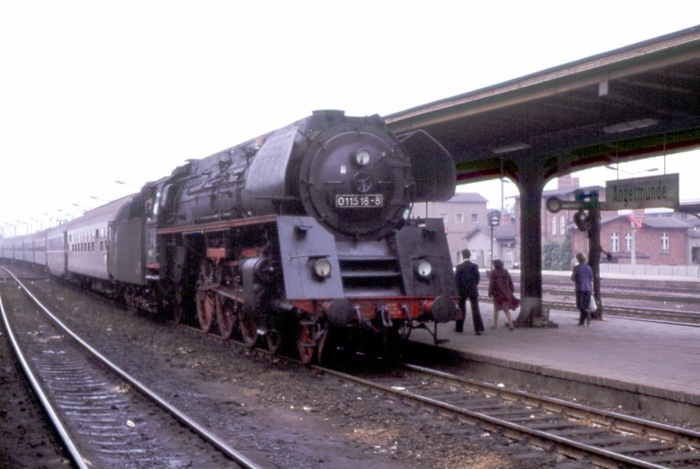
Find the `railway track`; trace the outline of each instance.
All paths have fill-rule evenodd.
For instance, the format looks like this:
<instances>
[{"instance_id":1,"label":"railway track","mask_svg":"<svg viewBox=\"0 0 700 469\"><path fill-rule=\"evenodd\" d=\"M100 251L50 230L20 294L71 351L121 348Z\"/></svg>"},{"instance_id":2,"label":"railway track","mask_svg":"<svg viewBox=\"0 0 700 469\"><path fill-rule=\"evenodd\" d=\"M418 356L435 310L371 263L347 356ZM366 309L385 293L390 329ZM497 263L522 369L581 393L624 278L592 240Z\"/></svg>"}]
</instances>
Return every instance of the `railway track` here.
<instances>
[{"instance_id":1,"label":"railway track","mask_svg":"<svg viewBox=\"0 0 700 469\"><path fill-rule=\"evenodd\" d=\"M492 432L500 432L516 440L525 440L540 448L542 455L555 450L563 456L601 467L613 468L628 467L655 468L692 467L700 464L700 432L690 430L562 400L533 394L473 380L423 367L405 364L401 373L388 376L359 377L324 369L325 373L332 373L405 401L423 405L472 424L477 424ZM538 454L529 454L521 458L535 458Z\"/></svg>"},{"instance_id":2,"label":"railway track","mask_svg":"<svg viewBox=\"0 0 700 469\"><path fill-rule=\"evenodd\" d=\"M663 293L649 293L649 289L640 290L611 288L602 292L604 315L609 316L646 321L665 322L696 327L700 327L700 311L694 311L700 304L700 296L695 292L685 289L673 290L663 289ZM577 311L573 289L562 289L552 285L543 285L543 308L569 311ZM669 304L678 305L680 309L670 309L663 307ZM487 290L481 288L480 293L483 299L487 297ZM557 297L567 297L567 300L558 300ZM516 291L518 291L518 286L516 282Z\"/></svg>"},{"instance_id":3,"label":"railway track","mask_svg":"<svg viewBox=\"0 0 700 469\"><path fill-rule=\"evenodd\" d=\"M409 367L399 375L366 378L348 377L362 385L372 386L379 393L389 393L402 401L413 402L436 409L442 414L477 424L491 432L502 433L512 438L529 441L542 448L525 457L547 456L555 447L564 456L605 467L684 467L700 464L698 453L698 435L692 432L679 435L673 427L655 424L645 427L640 425L645 421L599 410L596 415L583 413L589 408L574 404L569 407L555 408L564 401L544 398L544 403L519 391L509 391L502 387L489 385L439 373L435 376L425 375L429 370L416 367ZM325 373L336 373L319 367ZM267 354L262 349L254 353ZM475 389L475 383L482 387ZM679 458L687 458L684 463ZM674 458L680 461L673 464Z\"/></svg>"},{"instance_id":4,"label":"railway track","mask_svg":"<svg viewBox=\"0 0 700 469\"><path fill-rule=\"evenodd\" d=\"M645 321L663 322L695 327L700 327L700 313L672 310L665 310L656 308L637 306L623 306L604 304L603 310L606 317L611 317L609 316ZM543 308L548 309L579 311L573 301L554 301L548 300L543 302Z\"/></svg>"},{"instance_id":5,"label":"railway track","mask_svg":"<svg viewBox=\"0 0 700 469\"><path fill-rule=\"evenodd\" d=\"M15 277L21 290L5 288L7 300L0 298L0 307L5 328L28 379L77 467L230 467L257 468L257 465L118 367L73 333L36 299L28 289ZM8 312L8 302L12 305L11 309L17 313Z\"/></svg>"},{"instance_id":6,"label":"railway track","mask_svg":"<svg viewBox=\"0 0 700 469\"><path fill-rule=\"evenodd\" d=\"M611 290L603 290L601 294L604 298L609 299L632 301L642 301L658 303L681 302L695 305L700 304L700 297L696 294L691 294L684 290L670 293L667 289L662 293L651 293L646 289L642 291L629 289L625 290L613 289ZM563 289L546 288L543 292L547 295L558 296L571 296L573 293L572 289L567 290Z\"/></svg>"}]
</instances>

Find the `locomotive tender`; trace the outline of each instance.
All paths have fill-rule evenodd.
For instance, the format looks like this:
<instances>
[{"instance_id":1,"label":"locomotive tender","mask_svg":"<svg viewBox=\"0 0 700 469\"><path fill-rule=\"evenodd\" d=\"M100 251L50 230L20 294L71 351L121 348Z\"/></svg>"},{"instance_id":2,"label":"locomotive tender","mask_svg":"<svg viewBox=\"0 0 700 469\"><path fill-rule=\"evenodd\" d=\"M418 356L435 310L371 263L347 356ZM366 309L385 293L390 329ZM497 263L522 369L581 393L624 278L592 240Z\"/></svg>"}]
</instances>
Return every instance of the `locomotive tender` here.
<instances>
[{"instance_id":1,"label":"locomotive tender","mask_svg":"<svg viewBox=\"0 0 700 469\"><path fill-rule=\"evenodd\" d=\"M45 265L52 274L77 281L110 294L139 309L169 314L178 321L197 322L206 333L214 326L227 338L238 332L249 347L263 337L273 353L284 343L295 345L303 362L320 359L327 338L346 341L359 334L376 338L383 348L408 337L413 328L426 328L437 341L437 323L455 320L457 293L442 219L415 219L409 215L413 203L448 200L455 192L455 165L449 153L429 135L421 130L392 136L379 116L349 117L340 111L319 111L306 118L252 140L175 169L170 176L145 185L141 192L105 205L67 223L39 233L0 240L0 257ZM431 332L426 323L436 324Z\"/></svg>"}]
</instances>

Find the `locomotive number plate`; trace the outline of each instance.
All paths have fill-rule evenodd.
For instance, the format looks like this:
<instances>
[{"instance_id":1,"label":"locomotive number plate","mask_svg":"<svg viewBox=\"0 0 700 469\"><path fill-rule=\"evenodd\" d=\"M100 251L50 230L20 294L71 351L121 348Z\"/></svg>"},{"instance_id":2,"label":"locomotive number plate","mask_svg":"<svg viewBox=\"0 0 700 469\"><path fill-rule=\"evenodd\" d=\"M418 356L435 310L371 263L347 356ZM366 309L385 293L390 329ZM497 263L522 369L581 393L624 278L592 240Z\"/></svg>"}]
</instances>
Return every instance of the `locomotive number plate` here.
<instances>
[{"instance_id":1,"label":"locomotive number plate","mask_svg":"<svg viewBox=\"0 0 700 469\"><path fill-rule=\"evenodd\" d=\"M383 207L383 194L345 195L340 194L335 196L335 204L336 208L378 208Z\"/></svg>"}]
</instances>

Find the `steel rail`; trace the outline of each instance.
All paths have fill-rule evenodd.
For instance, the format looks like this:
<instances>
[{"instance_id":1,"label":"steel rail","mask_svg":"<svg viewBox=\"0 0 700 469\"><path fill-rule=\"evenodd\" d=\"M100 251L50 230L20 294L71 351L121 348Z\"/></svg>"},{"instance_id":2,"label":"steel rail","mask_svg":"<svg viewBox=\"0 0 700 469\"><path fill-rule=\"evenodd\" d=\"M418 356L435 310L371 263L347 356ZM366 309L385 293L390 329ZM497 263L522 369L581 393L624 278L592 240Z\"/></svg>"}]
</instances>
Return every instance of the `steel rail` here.
<instances>
[{"instance_id":1,"label":"steel rail","mask_svg":"<svg viewBox=\"0 0 700 469\"><path fill-rule=\"evenodd\" d=\"M158 394L151 390L138 380L116 365L74 333L43 305L12 272L3 267L13 278L23 290L35 303L62 331L87 350L103 364L144 395L155 402L188 428L203 438L230 459L247 469L261 469L259 466L231 447L194 420L168 402Z\"/></svg>"},{"instance_id":2,"label":"steel rail","mask_svg":"<svg viewBox=\"0 0 700 469\"><path fill-rule=\"evenodd\" d=\"M580 418L588 418L600 424L610 425L611 421L615 423L615 427L639 434L644 434L666 440L683 437L685 442L692 444L700 444L700 432L693 430L615 412L547 396L543 396L516 389L509 389L493 384L462 377L422 366L410 364L400 364L406 368L448 380L456 381L473 387L480 390L487 390L501 397L507 396L515 400L522 400L535 404L543 404L548 410L557 411L566 410L568 414Z\"/></svg>"},{"instance_id":3,"label":"steel rail","mask_svg":"<svg viewBox=\"0 0 700 469\"><path fill-rule=\"evenodd\" d=\"M69 432L65 427L58 413L48 397L46 391L37 378L22 351L19 343L16 338L12 327L7 316L1 296L0 297L0 311L5 329L12 346L13 351L21 365L24 374L30 383L35 394L41 403L43 408L58 434L61 440L65 445L68 452L75 465L82 469L88 469L93 467L86 462L86 458L82 455Z\"/></svg>"},{"instance_id":4,"label":"steel rail","mask_svg":"<svg viewBox=\"0 0 700 469\"><path fill-rule=\"evenodd\" d=\"M343 379L402 398L413 400L428 406L459 414L474 422L480 422L489 425L494 429L505 429L507 436L520 440L524 437L537 442L542 448L550 448L553 442L564 455L578 459L589 457L596 463L604 467L617 468L622 464L649 469L667 469L667 467L587 444L540 430L534 429L482 413L473 411L428 397L388 386L363 378L315 364L306 365L299 360L274 354L262 348L250 348L234 340L235 344L254 353L271 357L275 356L288 362ZM481 390L487 389L505 400L529 400L531 404L541 404L544 409L554 413L565 407L569 416L579 419L597 414L597 419L591 419L594 423L643 436L645 432L649 436L665 440L679 441L677 437L682 437L684 442L695 444L700 440L700 432L591 407L554 398L534 395L518 390L510 390L489 384L414 365L400 364L421 373L432 373L441 378L453 379ZM508 394L517 397L509 399L502 396ZM196 327L191 329L200 332Z\"/></svg>"},{"instance_id":5,"label":"steel rail","mask_svg":"<svg viewBox=\"0 0 700 469\"><path fill-rule=\"evenodd\" d=\"M700 313L696 312L688 312L669 310L660 310L655 308L635 307L626 307L610 305L605 305L604 310L606 317L613 317L621 319L661 323L665 324L680 325L690 327L700 327ZM558 301L543 301L543 308L568 311L578 311L575 303Z\"/></svg>"},{"instance_id":6,"label":"steel rail","mask_svg":"<svg viewBox=\"0 0 700 469\"><path fill-rule=\"evenodd\" d=\"M635 292L630 289L626 289L630 291L624 291L608 290L601 292L601 296L608 298L624 299L639 300L659 302L680 301L688 303L700 303L700 297L696 296L686 295L680 294L677 296L670 295L646 294L640 291ZM543 290L543 293L555 296L571 296L575 295L573 288L568 290L564 289L555 289ZM663 290L666 292L669 290Z\"/></svg>"},{"instance_id":7,"label":"steel rail","mask_svg":"<svg viewBox=\"0 0 700 469\"><path fill-rule=\"evenodd\" d=\"M507 435L516 439L528 438L532 441L537 441L541 447L548 448L553 443L559 448L562 454L579 459L588 456L596 463L604 467L617 468L620 464L649 469L667 469L667 466L657 464L577 441L495 417L411 392L404 389L399 389L369 380L317 365L310 365L312 369L351 381L399 397L412 400L434 408L443 409L452 413L458 414L475 422L485 423L495 429L505 429ZM698 435L694 431L682 429L686 437L695 439ZM675 427L658 424L655 429L668 431ZM551 398L550 403L557 401ZM613 416L618 414L611 413L608 415ZM498 388L500 393L504 389ZM416 371L420 371L418 366Z\"/></svg>"}]
</instances>

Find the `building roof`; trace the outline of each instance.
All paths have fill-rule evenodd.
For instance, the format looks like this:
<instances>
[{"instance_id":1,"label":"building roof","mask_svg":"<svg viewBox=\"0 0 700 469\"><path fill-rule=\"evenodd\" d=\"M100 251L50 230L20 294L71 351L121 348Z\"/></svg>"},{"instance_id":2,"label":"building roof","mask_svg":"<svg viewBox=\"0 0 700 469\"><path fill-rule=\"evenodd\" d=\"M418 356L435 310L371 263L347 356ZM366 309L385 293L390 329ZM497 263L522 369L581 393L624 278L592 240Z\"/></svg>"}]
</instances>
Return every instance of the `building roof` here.
<instances>
[{"instance_id":1,"label":"building roof","mask_svg":"<svg viewBox=\"0 0 700 469\"><path fill-rule=\"evenodd\" d=\"M515 225L509 224L501 225L494 227L493 233L494 239L500 243L509 242L514 242L516 237L516 230ZM484 226L478 225L464 235L462 239L468 240L476 234L480 232L490 235L491 228L488 226Z\"/></svg>"},{"instance_id":2,"label":"building roof","mask_svg":"<svg viewBox=\"0 0 700 469\"><path fill-rule=\"evenodd\" d=\"M494 238L500 241L506 241L515 240L516 234L516 230L515 225L509 224L501 225L494 228Z\"/></svg>"},{"instance_id":3,"label":"building roof","mask_svg":"<svg viewBox=\"0 0 700 469\"><path fill-rule=\"evenodd\" d=\"M665 215L653 215L647 214L643 220L643 226L656 229L686 229L692 228L692 225L684 221L677 218Z\"/></svg>"},{"instance_id":4,"label":"building roof","mask_svg":"<svg viewBox=\"0 0 700 469\"><path fill-rule=\"evenodd\" d=\"M478 193L470 192L468 193L457 193L450 199L445 203L486 203L489 201Z\"/></svg>"},{"instance_id":5,"label":"building roof","mask_svg":"<svg viewBox=\"0 0 700 469\"><path fill-rule=\"evenodd\" d=\"M694 228L692 224L686 221L673 216L673 214L652 214L646 213L640 221L642 222L642 226L646 228L657 229L686 229ZM625 214L615 214L601 215L601 225L607 224L622 219L629 222L629 215Z\"/></svg>"},{"instance_id":6,"label":"building roof","mask_svg":"<svg viewBox=\"0 0 700 469\"><path fill-rule=\"evenodd\" d=\"M468 240L478 233L484 231L481 226L476 226L465 234L462 239Z\"/></svg>"},{"instance_id":7,"label":"building roof","mask_svg":"<svg viewBox=\"0 0 700 469\"><path fill-rule=\"evenodd\" d=\"M629 221L628 219L628 215L625 215L617 213L618 212L612 213L607 213L603 212L601 215L601 225L607 224L621 219L625 219L625 221Z\"/></svg>"}]
</instances>

